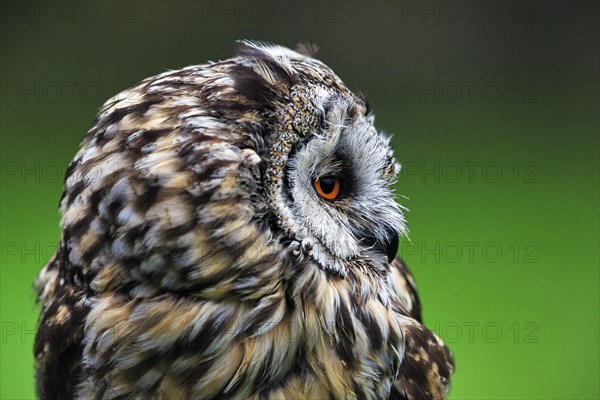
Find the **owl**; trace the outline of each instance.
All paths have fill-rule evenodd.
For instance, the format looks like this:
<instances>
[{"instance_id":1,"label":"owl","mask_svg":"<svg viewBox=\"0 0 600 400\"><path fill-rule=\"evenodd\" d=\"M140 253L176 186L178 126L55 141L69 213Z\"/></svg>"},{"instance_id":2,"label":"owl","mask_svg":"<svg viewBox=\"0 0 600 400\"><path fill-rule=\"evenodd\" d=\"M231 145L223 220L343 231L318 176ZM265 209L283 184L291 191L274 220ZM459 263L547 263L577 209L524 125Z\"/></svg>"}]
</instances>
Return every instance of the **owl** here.
<instances>
[{"instance_id":1,"label":"owl","mask_svg":"<svg viewBox=\"0 0 600 400\"><path fill-rule=\"evenodd\" d=\"M41 399L444 399L454 367L451 353L441 340L422 325L420 303L412 277L403 262L396 257L399 237L406 233L403 209L394 201L393 186L398 167L386 136L375 130L373 117L363 96L352 93L329 67L314 58L314 46L300 45L296 51L260 42L243 41L232 59L166 72L148 79L106 101L67 171L61 202L61 240L56 252L35 280L42 308L34 345L37 392Z\"/></svg>"}]
</instances>

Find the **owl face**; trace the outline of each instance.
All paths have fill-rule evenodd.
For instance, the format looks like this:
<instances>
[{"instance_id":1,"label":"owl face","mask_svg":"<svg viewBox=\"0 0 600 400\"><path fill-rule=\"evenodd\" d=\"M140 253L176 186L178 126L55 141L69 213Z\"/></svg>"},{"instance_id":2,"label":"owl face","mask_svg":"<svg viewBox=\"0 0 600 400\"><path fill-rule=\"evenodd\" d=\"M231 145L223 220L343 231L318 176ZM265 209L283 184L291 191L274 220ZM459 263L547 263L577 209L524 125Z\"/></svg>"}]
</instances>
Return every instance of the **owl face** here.
<instances>
[{"instance_id":1,"label":"owl face","mask_svg":"<svg viewBox=\"0 0 600 400\"><path fill-rule=\"evenodd\" d=\"M307 139L296 144L286 166L284 189L286 193L283 204L292 221L292 233L313 260L325 269L344 274L348 260L357 259L369 260L378 268L387 268L388 256L394 258L397 248L397 237L399 232L404 232L404 218L393 198L391 184L398 168L388 144L389 140L378 133L373 126L373 118L365 114L365 106L351 98L346 98L322 88L316 88L314 95L320 121L316 130L308 134Z\"/></svg>"}]
</instances>

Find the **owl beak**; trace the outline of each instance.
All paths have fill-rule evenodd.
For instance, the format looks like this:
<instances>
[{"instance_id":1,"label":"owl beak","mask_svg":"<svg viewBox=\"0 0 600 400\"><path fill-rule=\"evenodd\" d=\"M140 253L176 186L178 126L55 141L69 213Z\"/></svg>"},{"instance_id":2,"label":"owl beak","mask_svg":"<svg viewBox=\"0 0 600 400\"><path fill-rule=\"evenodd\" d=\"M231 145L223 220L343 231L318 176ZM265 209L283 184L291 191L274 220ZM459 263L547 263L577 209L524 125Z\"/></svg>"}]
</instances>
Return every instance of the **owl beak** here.
<instances>
[{"instance_id":1,"label":"owl beak","mask_svg":"<svg viewBox=\"0 0 600 400\"><path fill-rule=\"evenodd\" d=\"M389 242L386 244L385 248L388 259L388 262L391 263L394 259L396 257L399 245L399 237L398 232L394 231L390 238Z\"/></svg>"},{"instance_id":2,"label":"owl beak","mask_svg":"<svg viewBox=\"0 0 600 400\"><path fill-rule=\"evenodd\" d=\"M374 238L367 238L363 239L363 243L368 246L373 247L379 251L387 255L388 261L390 264L396 256L398 250L399 244L399 236L398 232L394 230L395 231L390 231L387 235L388 240L384 241Z\"/></svg>"}]
</instances>

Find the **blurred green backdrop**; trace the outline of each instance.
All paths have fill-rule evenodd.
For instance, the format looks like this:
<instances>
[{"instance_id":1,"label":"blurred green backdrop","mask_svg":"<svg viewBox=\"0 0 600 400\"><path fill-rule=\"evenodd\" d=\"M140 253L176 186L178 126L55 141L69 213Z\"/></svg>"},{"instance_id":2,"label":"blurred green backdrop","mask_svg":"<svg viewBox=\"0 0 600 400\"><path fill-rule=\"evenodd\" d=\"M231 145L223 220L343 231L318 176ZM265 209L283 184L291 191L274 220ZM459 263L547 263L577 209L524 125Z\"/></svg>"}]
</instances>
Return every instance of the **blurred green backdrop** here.
<instances>
[{"instance_id":1,"label":"blurred green backdrop","mask_svg":"<svg viewBox=\"0 0 600 400\"><path fill-rule=\"evenodd\" d=\"M4 0L1 4L1 241L1 329L0 399L33 399L32 346L38 310L31 287L37 272L52 253L59 237L57 206L65 168L102 103L118 91L143 78L170 69L229 57L235 39L252 38L292 46L299 40L311 40L321 45L318 57L332 67L351 88L364 91L373 105L380 128L394 135L393 144L404 169L397 186L400 201L411 210L407 216L411 235L399 249L413 271L421 292L426 323L446 340L455 353L457 369L451 394L452 399L599 399L599 160L598 2L452 2L428 1L276 2L109 1L28 3Z\"/></svg>"}]
</instances>

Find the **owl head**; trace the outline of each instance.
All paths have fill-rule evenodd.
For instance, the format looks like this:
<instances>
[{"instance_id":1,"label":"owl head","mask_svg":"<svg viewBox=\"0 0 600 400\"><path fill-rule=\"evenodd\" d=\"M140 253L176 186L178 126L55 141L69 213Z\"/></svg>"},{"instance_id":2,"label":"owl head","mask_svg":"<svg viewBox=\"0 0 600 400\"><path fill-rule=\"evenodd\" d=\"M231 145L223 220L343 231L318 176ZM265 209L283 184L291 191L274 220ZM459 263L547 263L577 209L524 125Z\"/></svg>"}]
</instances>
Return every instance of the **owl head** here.
<instances>
[{"instance_id":1,"label":"owl head","mask_svg":"<svg viewBox=\"0 0 600 400\"><path fill-rule=\"evenodd\" d=\"M117 281L131 290L133 296L154 294L159 290L187 291L209 297L231 291L248 294L265 282L277 282L283 270L300 260L309 260L328 273L343 276L356 265L384 271L397 251L398 234L405 231L403 214L393 198L392 187L398 168L386 137L376 130L364 98L353 94L327 66L308 55L277 46L243 41L235 57L228 60L171 71L150 78L110 99L104 106L68 171L62 205L63 240L59 254L72 266L73 279L85 281L98 291L109 290Z\"/></svg>"},{"instance_id":2,"label":"owl head","mask_svg":"<svg viewBox=\"0 0 600 400\"><path fill-rule=\"evenodd\" d=\"M242 74L247 81L239 82L240 87L248 83L263 98L279 104L275 123L267 129L269 149L266 159L267 172L263 181L272 212L277 216L277 226L282 229L289 240L324 269L344 275L350 260L366 260L375 267L385 269L396 254L399 234L405 231L403 216L392 194L392 184L399 167L389 146L389 138L379 133L373 125L374 119L363 97L352 94L328 67L316 60L281 47L272 47L246 42L242 53L255 73ZM275 78L274 87L266 83Z\"/></svg>"}]
</instances>

